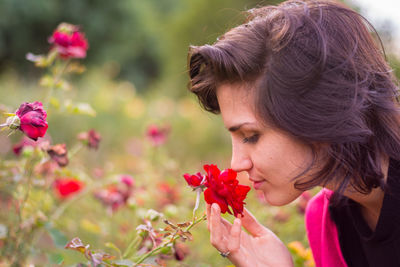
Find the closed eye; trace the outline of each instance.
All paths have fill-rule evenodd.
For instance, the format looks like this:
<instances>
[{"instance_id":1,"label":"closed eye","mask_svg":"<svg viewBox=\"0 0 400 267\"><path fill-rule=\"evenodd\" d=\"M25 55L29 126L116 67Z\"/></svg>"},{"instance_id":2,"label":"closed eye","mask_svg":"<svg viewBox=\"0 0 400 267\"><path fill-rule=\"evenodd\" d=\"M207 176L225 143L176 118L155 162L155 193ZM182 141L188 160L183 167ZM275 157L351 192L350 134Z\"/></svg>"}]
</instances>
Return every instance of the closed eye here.
<instances>
[{"instance_id":1,"label":"closed eye","mask_svg":"<svg viewBox=\"0 0 400 267\"><path fill-rule=\"evenodd\" d=\"M260 136L259 134L255 134L249 137L247 137L243 139L243 143L255 144L258 140Z\"/></svg>"}]
</instances>

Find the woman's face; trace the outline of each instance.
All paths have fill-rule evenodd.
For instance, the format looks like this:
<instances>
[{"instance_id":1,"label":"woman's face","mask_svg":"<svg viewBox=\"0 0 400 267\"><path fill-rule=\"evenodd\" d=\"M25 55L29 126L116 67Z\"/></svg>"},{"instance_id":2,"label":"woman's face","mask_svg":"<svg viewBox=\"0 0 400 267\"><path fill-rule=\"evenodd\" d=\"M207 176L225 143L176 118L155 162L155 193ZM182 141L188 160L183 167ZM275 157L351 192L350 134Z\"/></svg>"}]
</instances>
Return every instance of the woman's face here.
<instances>
[{"instance_id":1,"label":"woman's face","mask_svg":"<svg viewBox=\"0 0 400 267\"><path fill-rule=\"evenodd\" d=\"M312 152L310 148L287 134L279 130L270 127L256 117L251 90L247 90L238 85L226 84L218 87L217 92L217 96L223 121L225 126L231 133L232 145L232 153L231 168L237 172L246 171L256 190L262 191L265 197L266 201L272 205L279 206L287 204L296 199L303 192L294 188L294 182L292 178L301 173L310 163L312 159Z\"/></svg>"}]
</instances>

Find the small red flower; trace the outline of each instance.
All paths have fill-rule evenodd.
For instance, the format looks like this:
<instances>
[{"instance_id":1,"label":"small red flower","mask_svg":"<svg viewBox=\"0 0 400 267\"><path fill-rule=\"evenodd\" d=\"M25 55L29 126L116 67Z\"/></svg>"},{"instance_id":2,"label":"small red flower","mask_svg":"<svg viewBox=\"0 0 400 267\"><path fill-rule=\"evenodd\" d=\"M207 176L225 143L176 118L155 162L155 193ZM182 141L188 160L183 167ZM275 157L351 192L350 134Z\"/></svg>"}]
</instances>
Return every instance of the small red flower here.
<instances>
[{"instance_id":1,"label":"small red flower","mask_svg":"<svg viewBox=\"0 0 400 267\"><path fill-rule=\"evenodd\" d=\"M150 125L147 129L146 135L149 140L152 144L154 146L159 146L165 143L167 139L169 131L169 127L160 127L156 125Z\"/></svg>"},{"instance_id":2,"label":"small red flower","mask_svg":"<svg viewBox=\"0 0 400 267\"><path fill-rule=\"evenodd\" d=\"M205 201L209 204L216 203L220 206L222 214L223 213L227 212L231 214L233 213L236 218L238 214L243 214L244 200L251 187L247 186L238 184L237 173L231 169L226 169L221 172L216 165L204 165L204 169L207 173L205 185L207 188L204 193ZM232 212L228 207L231 206Z\"/></svg>"},{"instance_id":3,"label":"small red flower","mask_svg":"<svg viewBox=\"0 0 400 267\"><path fill-rule=\"evenodd\" d=\"M190 186L195 188L196 187L200 186L205 179L203 179L203 177L199 171L198 173L197 173L193 175L188 174L184 174L183 176L188 184Z\"/></svg>"},{"instance_id":4,"label":"small red flower","mask_svg":"<svg viewBox=\"0 0 400 267\"><path fill-rule=\"evenodd\" d=\"M56 191L60 198L65 199L81 191L84 186L83 182L80 181L74 178L58 178L54 183L54 187Z\"/></svg>"},{"instance_id":5,"label":"small red flower","mask_svg":"<svg viewBox=\"0 0 400 267\"><path fill-rule=\"evenodd\" d=\"M77 138L85 143L90 148L94 149L98 149L100 141L101 141L101 135L93 129L92 129L87 132L83 132L78 134Z\"/></svg>"},{"instance_id":6,"label":"small red flower","mask_svg":"<svg viewBox=\"0 0 400 267\"><path fill-rule=\"evenodd\" d=\"M128 188L130 188L134 186L134 179L129 175L121 175L120 179L121 183L125 184Z\"/></svg>"},{"instance_id":7,"label":"small red flower","mask_svg":"<svg viewBox=\"0 0 400 267\"><path fill-rule=\"evenodd\" d=\"M37 102L29 103L27 102L20 105L19 109L16 111L16 115L20 118L20 124L19 129L23 132L30 138L36 141L39 137L43 137L47 131L48 125L46 120L47 114L43 107L42 103L35 101Z\"/></svg>"},{"instance_id":8,"label":"small red flower","mask_svg":"<svg viewBox=\"0 0 400 267\"><path fill-rule=\"evenodd\" d=\"M53 45L52 49L54 49L59 53L60 57L64 59L75 58L86 58L86 52L89 47L87 39L85 37L84 33L80 32L77 26L65 23L61 23L57 28L49 39L49 43Z\"/></svg>"}]
</instances>

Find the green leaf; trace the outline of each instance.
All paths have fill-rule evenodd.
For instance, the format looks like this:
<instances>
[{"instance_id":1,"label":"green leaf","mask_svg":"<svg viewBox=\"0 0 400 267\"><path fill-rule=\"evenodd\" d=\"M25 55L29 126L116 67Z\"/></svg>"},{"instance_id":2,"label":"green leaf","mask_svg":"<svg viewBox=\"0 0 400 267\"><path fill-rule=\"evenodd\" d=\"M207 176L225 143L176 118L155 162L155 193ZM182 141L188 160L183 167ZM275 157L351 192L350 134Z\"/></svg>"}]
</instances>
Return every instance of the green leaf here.
<instances>
[{"instance_id":1,"label":"green leaf","mask_svg":"<svg viewBox=\"0 0 400 267\"><path fill-rule=\"evenodd\" d=\"M62 232L57 229L52 227L47 224L45 227L50 235L54 243L57 248L64 248L64 246L68 243L68 239L67 238Z\"/></svg>"},{"instance_id":2,"label":"green leaf","mask_svg":"<svg viewBox=\"0 0 400 267\"><path fill-rule=\"evenodd\" d=\"M71 90L71 85L65 80L62 79L60 80L55 84L55 88L60 89L66 91Z\"/></svg>"},{"instance_id":3,"label":"green leaf","mask_svg":"<svg viewBox=\"0 0 400 267\"><path fill-rule=\"evenodd\" d=\"M96 116L96 111L92 108L90 104L86 103L72 103L71 100L67 100L64 104L66 108L68 111L69 112L73 114L80 114L92 116Z\"/></svg>"},{"instance_id":4,"label":"green leaf","mask_svg":"<svg viewBox=\"0 0 400 267\"><path fill-rule=\"evenodd\" d=\"M118 260L113 262L113 264L116 264L116 266L126 266L130 267L134 266L134 263L130 260L124 259L126 260Z\"/></svg>"},{"instance_id":5,"label":"green leaf","mask_svg":"<svg viewBox=\"0 0 400 267\"><path fill-rule=\"evenodd\" d=\"M54 97L51 97L50 102L51 105L58 110L60 107L60 103L58 99Z\"/></svg>"},{"instance_id":6,"label":"green leaf","mask_svg":"<svg viewBox=\"0 0 400 267\"><path fill-rule=\"evenodd\" d=\"M120 249L114 244L110 242L109 242L105 244L105 246L114 250L118 252L119 257L122 258L122 254Z\"/></svg>"},{"instance_id":7,"label":"green leaf","mask_svg":"<svg viewBox=\"0 0 400 267\"><path fill-rule=\"evenodd\" d=\"M63 263L64 259L63 255L58 253L53 253L49 255L49 259L50 263L59 265Z\"/></svg>"}]
</instances>

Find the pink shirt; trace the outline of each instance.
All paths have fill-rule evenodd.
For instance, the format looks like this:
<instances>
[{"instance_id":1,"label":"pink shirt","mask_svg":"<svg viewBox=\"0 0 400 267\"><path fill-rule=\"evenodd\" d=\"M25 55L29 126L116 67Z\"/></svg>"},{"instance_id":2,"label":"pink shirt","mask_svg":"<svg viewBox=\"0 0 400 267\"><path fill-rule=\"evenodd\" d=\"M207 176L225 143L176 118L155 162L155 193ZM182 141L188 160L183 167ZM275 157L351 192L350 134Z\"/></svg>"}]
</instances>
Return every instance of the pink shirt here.
<instances>
[{"instance_id":1,"label":"pink shirt","mask_svg":"<svg viewBox=\"0 0 400 267\"><path fill-rule=\"evenodd\" d=\"M311 250L315 261L316 267L348 267L343 257L340 247L336 225L335 224L330 217L329 208L329 197L334 193L327 189L322 189L319 193L310 200L306 208L305 217L306 230Z\"/></svg>"}]
</instances>

